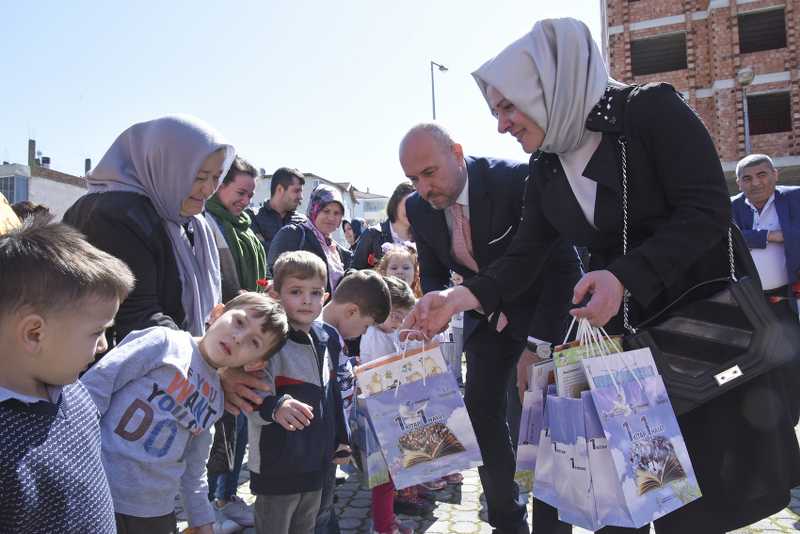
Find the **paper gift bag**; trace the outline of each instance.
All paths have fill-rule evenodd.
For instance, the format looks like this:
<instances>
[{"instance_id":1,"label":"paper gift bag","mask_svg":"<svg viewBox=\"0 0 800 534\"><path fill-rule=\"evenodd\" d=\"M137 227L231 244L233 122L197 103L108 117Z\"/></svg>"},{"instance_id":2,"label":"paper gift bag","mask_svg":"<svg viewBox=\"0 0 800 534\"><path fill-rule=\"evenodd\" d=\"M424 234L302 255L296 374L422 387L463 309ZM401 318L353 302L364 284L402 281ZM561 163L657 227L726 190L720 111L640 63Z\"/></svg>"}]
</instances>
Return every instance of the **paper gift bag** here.
<instances>
[{"instance_id":1,"label":"paper gift bag","mask_svg":"<svg viewBox=\"0 0 800 534\"><path fill-rule=\"evenodd\" d=\"M701 496L690 458L662 379L658 373L649 349L640 349L633 351L615 353L582 361L596 409L610 449L617 477L633 526L642 526L679 508Z\"/></svg>"},{"instance_id":2,"label":"paper gift bag","mask_svg":"<svg viewBox=\"0 0 800 534\"><path fill-rule=\"evenodd\" d=\"M564 522L594 531L602 526L597 520L588 461L583 400L561 397L551 397L547 399L550 430L553 453L553 478L559 519Z\"/></svg>"},{"instance_id":3,"label":"paper gift bag","mask_svg":"<svg viewBox=\"0 0 800 534\"><path fill-rule=\"evenodd\" d=\"M365 402L363 397L357 397L353 404L349 419L351 431L351 444L356 465L362 474L362 481L369 489L391 481L387 465L373 429L370 425L367 414Z\"/></svg>"},{"instance_id":4,"label":"paper gift bag","mask_svg":"<svg viewBox=\"0 0 800 534\"><path fill-rule=\"evenodd\" d=\"M530 366L529 373L528 391L524 392L520 422L517 450L515 479L523 490L530 492L532 488L541 432L543 427L544 415L544 401L547 385L553 382L553 360L548 360Z\"/></svg>"},{"instance_id":5,"label":"paper gift bag","mask_svg":"<svg viewBox=\"0 0 800 534\"><path fill-rule=\"evenodd\" d=\"M549 424L551 413L549 406L549 400L555 397L555 385L549 385L546 391L543 421L543 427L540 433L539 444L534 473L533 493L536 498L552 506L557 507L558 502L554 484L554 453L552 444Z\"/></svg>"},{"instance_id":6,"label":"paper gift bag","mask_svg":"<svg viewBox=\"0 0 800 534\"><path fill-rule=\"evenodd\" d=\"M599 418L590 392L582 392L582 399L584 406L583 412L586 432L587 446L587 454L594 498L597 522L602 525L609 525L629 527L634 527L633 521L628 511L626 502L618 479L615 465Z\"/></svg>"},{"instance_id":7,"label":"paper gift bag","mask_svg":"<svg viewBox=\"0 0 800 534\"><path fill-rule=\"evenodd\" d=\"M356 374L363 391L365 384L372 385L364 394L369 420L379 443L395 486L401 489L482 465L478 444L459 389L454 378L445 364L438 346L376 359L358 368Z\"/></svg>"}]
</instances>

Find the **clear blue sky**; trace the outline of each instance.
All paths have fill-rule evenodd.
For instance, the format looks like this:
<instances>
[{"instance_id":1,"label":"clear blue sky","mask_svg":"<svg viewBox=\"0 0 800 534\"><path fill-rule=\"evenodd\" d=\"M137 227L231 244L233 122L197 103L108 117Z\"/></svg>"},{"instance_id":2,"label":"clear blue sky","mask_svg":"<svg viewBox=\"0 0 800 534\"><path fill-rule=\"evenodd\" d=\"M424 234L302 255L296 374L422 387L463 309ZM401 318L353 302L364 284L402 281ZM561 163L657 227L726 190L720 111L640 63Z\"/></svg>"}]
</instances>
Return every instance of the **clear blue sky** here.
<instances>
[{"instance_id":1,"label":"clear blue sky","mask_svg":"<svg viewBox=\"0 0 800 534\"><path fill-rule=\"evenodd\" d=\"M448 66L449 73L436 72L437 116L471 154L526 159L514 138L500 135L469 72L530 29L537 18L572 16L585 21L599 41L601 0L507 0L303 1L117 1L3 1L2 82L0 86L0 159L26 164L28 138L35 138L42 153L51 157L55 169L82 175L85 156L96 164L116 136L132 123L178 112L199 116L219 129L246 159L270 172L283 164L386 194L404 177L396 157L398 141L412 124L431 119L430 59Z\"/></svg>"}]
</instances>

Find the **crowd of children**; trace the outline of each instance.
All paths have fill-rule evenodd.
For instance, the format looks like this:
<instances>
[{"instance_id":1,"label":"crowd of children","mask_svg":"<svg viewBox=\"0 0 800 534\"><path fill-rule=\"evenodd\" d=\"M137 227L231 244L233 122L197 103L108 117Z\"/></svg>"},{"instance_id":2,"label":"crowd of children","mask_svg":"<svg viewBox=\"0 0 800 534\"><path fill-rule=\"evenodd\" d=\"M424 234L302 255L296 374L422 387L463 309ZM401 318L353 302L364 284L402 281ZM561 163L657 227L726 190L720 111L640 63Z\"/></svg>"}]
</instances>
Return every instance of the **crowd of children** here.
<instances>
[{"instance_id":1,"label":"crowd of children","mask_svg":"<svg viewBox=\"0 0 800 534\"><path fill-rule=\"evenodd\" d=\"M0 238L0 340L4 372L0 380L0 413L6 423L0 431L0 484L7 490L0 506L0 532L107 532L160 534L176 532L175 499L179 495L191 529L197 534L214 534L215 510L208 498L206 467L214 424L226 410L218 369L243 368L258 375L270 389L248 420L250 486L256 498L254 508L256 532L274 534L338 533L334 504L336 466L350 460L347 414L357 387L345 340L360 340L361 363L402 349L398 329L414 305L419 282L415 250L407 244L389 246L377 270L346 271L332 296L326 294L327 267L319 257L303 250L283 253L274 265L269 292L245 292L213 308L202 337L161 325L131 332L108 352L105 332L136 281L125 263L93 246L68 226L33 218ZM375 533L409 533L397 520L394 510L421 515L433 508L416 487L397 495L391 482L373 489L373 519Z\"/></svg>"}]
</instances>

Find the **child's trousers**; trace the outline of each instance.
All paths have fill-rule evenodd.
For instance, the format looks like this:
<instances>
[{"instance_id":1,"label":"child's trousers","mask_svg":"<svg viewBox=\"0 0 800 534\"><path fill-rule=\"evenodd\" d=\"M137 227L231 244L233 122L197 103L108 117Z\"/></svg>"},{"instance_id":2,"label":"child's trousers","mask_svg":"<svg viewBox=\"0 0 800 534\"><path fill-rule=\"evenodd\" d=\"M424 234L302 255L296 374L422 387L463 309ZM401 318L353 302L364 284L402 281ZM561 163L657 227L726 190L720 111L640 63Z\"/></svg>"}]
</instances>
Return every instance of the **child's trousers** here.
<instances>
[{"instance_id":1,"label":"child's trousers","mask_svg":"<svg viewBox=\"0 0 800 534\"><path fill-rule=\"evenodd\" d=\"M255 525L257 534L308 534L313 532L320 505L321 489L316 491L285 495L257 495L255 503Z\"/></svg>"}]
</instances>

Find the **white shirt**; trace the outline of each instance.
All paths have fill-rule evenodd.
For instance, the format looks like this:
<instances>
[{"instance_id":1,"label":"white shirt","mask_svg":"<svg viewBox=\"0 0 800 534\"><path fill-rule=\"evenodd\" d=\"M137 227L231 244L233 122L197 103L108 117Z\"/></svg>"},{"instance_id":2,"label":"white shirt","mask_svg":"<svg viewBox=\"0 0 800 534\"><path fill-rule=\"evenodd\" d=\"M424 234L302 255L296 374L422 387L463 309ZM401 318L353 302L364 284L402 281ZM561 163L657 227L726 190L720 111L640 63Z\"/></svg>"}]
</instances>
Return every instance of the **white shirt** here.
<instances>
[{"instance_id":1,"label":"white shirt","mask_svg":"<svg viewBox=\"0 0 800 534\"><path fill-rule=\"evenodd\" d=\"M19 393L13 390L0 386L0 402L12 399L20 401L26 404L34 404L38 402L44 402L45 399L40 398ZM59 386L47 385L46 388L50 402L56 404L62 392L63 386Z\"/></svg>"},{"instance_id":2,"label":"white shirt","mask_svg":"<svg viewBox=\"0 0 800 534\"><path fill-rule=\"evenodd\" d=\"M456 203L462 205L464 215L468 222L470 220L469 199L469 177L467 176L464 185L456 200ZM452 234L452 216L449 211L445 208L444 213L449 232Z\"/></svg>"},{"instance_id":3,"label":"white shirt","mask_svg":"<svg viewBox=\"0 0 800 534\"><path fill-rule=\"evenodd\" d=\"M775 289L787 285L789 281L786 269L786 261L784 243L767 242L767 246L763 249L755 248L750 250L753 259L757 268L764 290ZM753 230L780 231L781 228L774 200L774 192L760 211L745 198L745 203L753 210Z\"/></svg>"},{"instance_id":4,"label":"white shirt","mask_svg":"<svg viewBox=\"0 0 800 534\"><path fill-rule=\"evenodd\" d=\"M569 184L588 223L595 229L594 217L597 189L597 182L583 176L583 172L591 158L599 146L602 139L602 133L586 131L580 145L570 153L558 156Z\"/></svg>"},{"instance_id":5,"label":"white shirt","mask_svg":"<svg viewBox=\"0 0 800 534\"><path fill-rule=\"evenodd\" d=\"M387 333L382 331L376 326L370 326L360 340L360 357L361 365L380 357L399 352L399 339L397 332Z\"/></svg>"}]
</instances>

